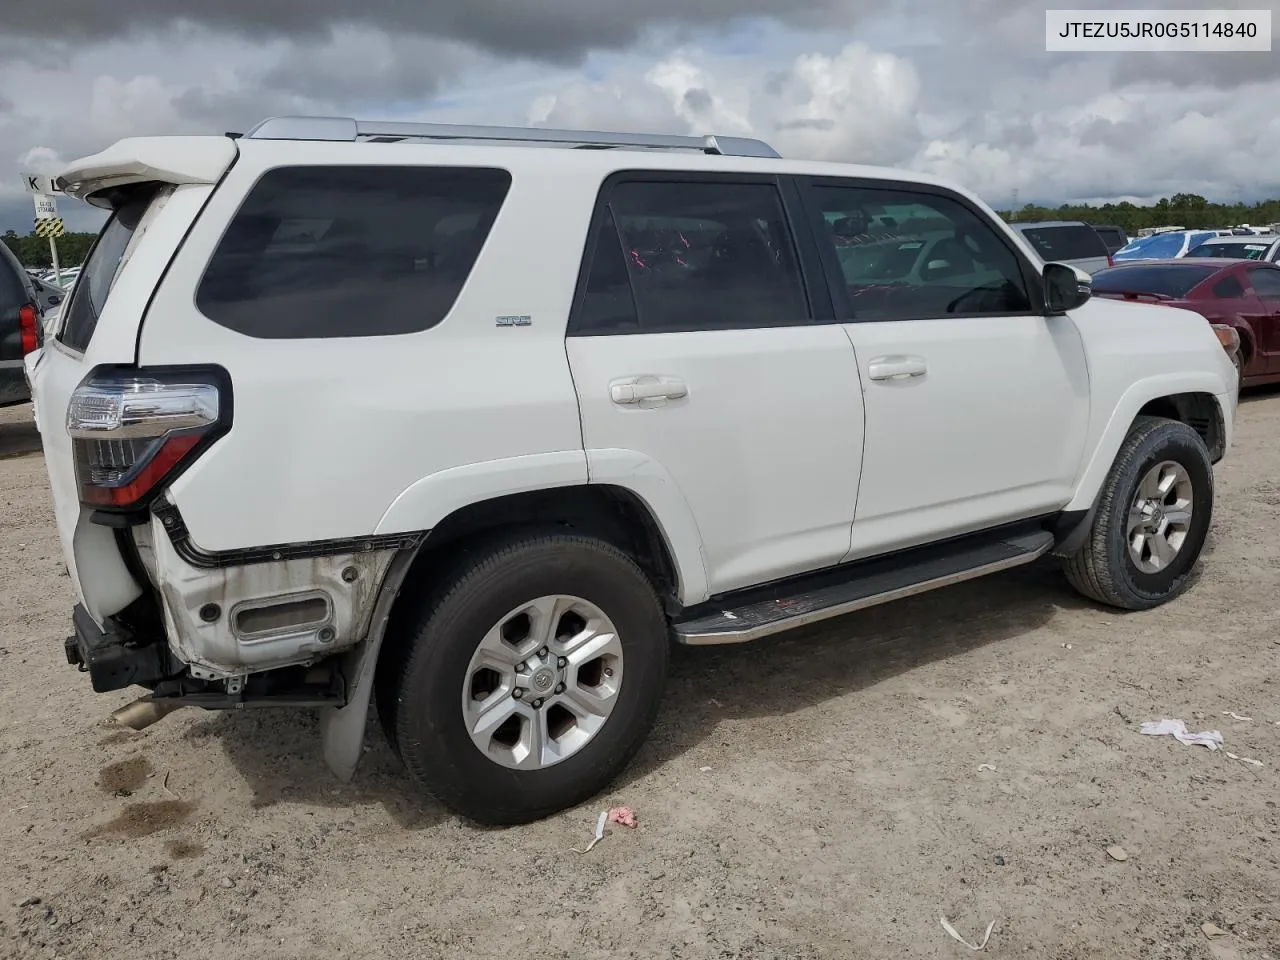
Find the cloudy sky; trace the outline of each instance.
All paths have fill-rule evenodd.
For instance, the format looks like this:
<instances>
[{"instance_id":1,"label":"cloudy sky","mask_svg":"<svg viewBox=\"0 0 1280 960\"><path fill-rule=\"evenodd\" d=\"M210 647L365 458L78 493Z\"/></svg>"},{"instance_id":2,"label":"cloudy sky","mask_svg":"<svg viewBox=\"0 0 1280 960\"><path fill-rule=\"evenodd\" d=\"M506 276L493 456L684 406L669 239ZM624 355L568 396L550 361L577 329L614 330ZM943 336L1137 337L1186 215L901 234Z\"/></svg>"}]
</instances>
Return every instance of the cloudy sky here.
<instances>
[{"instance_id":1,"label":"cloudy sky","mask_svg":"<svg viewBox=\"0 0 1280 960\"><path fill-rule=\"evenodd\" d=\"M76 0L8 1L0 9L0 229L30 230L32 209L18 176L19 170L47 171L127 135L243 130L265 116L293 113L762 136L789 156L905 166L961 180L998 208L1013 202L1152 198L1188 190L1220 200L1280 197L1280 42L1272 53L1096 54L1045 53L1044 3L1024 0L353 0ZM61 210L71 227L97 226L94 211L64 199ZM1215 1L1215 8L1272 9L1274 30L1280 23L1280 0ZM1155 7L1150 0L1094 3L1092 7ZM1197 3L1164 0L1161 9L1196 7Z\"/></svg>"}]
</instances>

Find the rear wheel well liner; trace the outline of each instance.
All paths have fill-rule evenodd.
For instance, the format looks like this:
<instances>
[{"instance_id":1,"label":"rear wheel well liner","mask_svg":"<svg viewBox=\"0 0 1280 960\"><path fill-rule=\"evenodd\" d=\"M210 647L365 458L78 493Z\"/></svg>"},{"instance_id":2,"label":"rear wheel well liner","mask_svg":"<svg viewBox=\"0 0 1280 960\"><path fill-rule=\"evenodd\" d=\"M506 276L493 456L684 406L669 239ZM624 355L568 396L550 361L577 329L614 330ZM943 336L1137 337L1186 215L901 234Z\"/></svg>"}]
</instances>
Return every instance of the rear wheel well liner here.
<instances>
[{"instance_id":1,"label":"rear wheel well liner","mask_svg":"<svg viewBox=\"0 0 1280 960\"><path fill-rule=\"evenodd\" d=\"M519 529L557 528L599 538L631 556L646 574L669 611L678 608L679 575L670 546L650 508L632 491L611 484L565 486L506 495L473 503L452 512L428 532L405 578L406 586L430 583L433 570L452 563L451 552L468 544Z\"/></svg>"}]
</instances>

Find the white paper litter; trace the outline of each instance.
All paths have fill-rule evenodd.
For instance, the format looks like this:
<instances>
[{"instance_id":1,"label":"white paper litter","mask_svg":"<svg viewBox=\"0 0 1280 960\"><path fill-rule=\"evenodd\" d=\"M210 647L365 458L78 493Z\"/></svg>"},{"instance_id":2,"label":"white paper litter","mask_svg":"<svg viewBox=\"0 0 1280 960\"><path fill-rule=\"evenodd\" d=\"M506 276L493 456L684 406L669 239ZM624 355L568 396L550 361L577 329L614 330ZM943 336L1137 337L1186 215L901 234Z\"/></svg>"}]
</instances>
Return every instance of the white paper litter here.
<instances>
[{"instance_id":1,"label":"white paper litter","mask_svg":"<svg viewBox=\"0 0 1280 960\"><path fill-rule=\"evenodd\" d=\"M605 827L608 816L608 810L600 812L597 822L594 837L591 841L584 849L573 848L573 852L585 855L599 842L603 839Z\"/></svg>"},{"instance_id":2,"label":"white paper litter","mask_svg":"<svg viewBox=\"0 0 1280 960\"><path fill-rule=\"evenodd\" d=\"M980 951L984 949L990 937L996 922L994 919L990 922L980 943L976 945L970 943L960 935L943 915L940 919L941 925L948 934L957 941L973 951Z\"/></svg>"},{"instance_id":3,"label":"white paper litter","mask_svg":"<svg viewBox=\"0 0 1280 960\"><path fill-rule=\"evenodd\" d=\"M1190 733L1187 729L1185 723L1179 719L1163 719L1159 721L1149 721L1142 724L1141 733L1148 736L1170 735L1183 744L1197 744L1206 746L1211 750L1216 750L1224 741L1220 731L1204 731L1197 733Z\"/></svg>"},{"instance_id":4,"label":"white paper litter","mask_svg":"<svg viewBox=\"0 0 1280 960\"><path fill-rule=\"evenodd\" d=\"M1226 755L1231 759L1236 760L1249 765L1261 767L1263 765L1262 761L1250 758L1242 757L1226 751Z\"/></svg>"},{"instance_id":5,"label":"white paper litter","mask_svg":"<svg viewBox=\"0 0 1280 960\"><path fill-rule=\"evenodd\" d=\"M1233 712L1225 711L1221 715L1227 716L1237 721L1246 722L1251 722L1254 718L1239 715Z\"/></svg>"},{"instance_id":6,"label":"white paper litter","mask_svg":"<svg viewBox=\"0 0 1280 960\"><path fill-rule=\"evenodd\" d=\"M986 763L984 763L979 765L977 769L979 772L986 771L996 772L996 766Z\"/></svg>"}]
</instances>

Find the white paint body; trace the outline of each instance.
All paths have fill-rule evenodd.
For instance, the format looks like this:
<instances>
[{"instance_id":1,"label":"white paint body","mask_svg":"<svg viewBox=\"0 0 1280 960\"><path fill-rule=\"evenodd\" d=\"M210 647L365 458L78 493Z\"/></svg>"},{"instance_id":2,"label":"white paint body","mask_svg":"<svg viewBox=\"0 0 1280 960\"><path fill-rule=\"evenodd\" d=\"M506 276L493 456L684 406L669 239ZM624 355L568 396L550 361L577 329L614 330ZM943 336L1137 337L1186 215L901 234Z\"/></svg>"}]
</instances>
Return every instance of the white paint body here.
<instances>
[{"instance_id":1,"label":"white paint body","mask_svg":"<svg viewBox=\"0 0 1280 960\"><path fill-rule=\"evenodd\" d=\"M119 273L91 344L82 357L54 341L29 363L62 543L77 594L100 623L139 595L107 528L93 524L78 499L64 419L70 393L96 364L219 364L234 384L234 426L167 490L200 550L211 551L430 530L460 507L508 494L588 483L628 488L650 510L676 563L678 601L690 606L722 592L1056 511L1089 509L1137 411L1150 399L1196 390L1218 398L1229 447L1235 403L1235 371L1207 323L1187 312L1094 299L1069 315L963 318L566 339L566 327L594 202L606 176L638 168L892 179L949 187L937 180L869 167L672 153L425 144L260 141L217 138L153 138L122 142L66 171L69 194L93 198L105 187L152 179L175 185L153 210ZM510 193L459 297L444 322L424 332L398 336L303 340L253 339L216 324L199 313L192 293L230 218L261 174L280 165L501 166L513 176ZM264 669L314 656L314 645L254 661L191 620L212 582L168 548L146 552L180 639L169 642L182 657L214 675ZM678 378L688 389L680 399L621 406L610 397L613 382L644 376ZM909 380L871 380L872 363L903 356L927 371ZM349 627L333 649L355 646L368 632L368 616L337 606ZM975 197L965 195L1038 266L1034 251ZM500 326L496 317L531 316L529 326ZM296 570L273 573L296 589ZM237 579L219 574L222 594Z\"/></svg>"}]
</instances>

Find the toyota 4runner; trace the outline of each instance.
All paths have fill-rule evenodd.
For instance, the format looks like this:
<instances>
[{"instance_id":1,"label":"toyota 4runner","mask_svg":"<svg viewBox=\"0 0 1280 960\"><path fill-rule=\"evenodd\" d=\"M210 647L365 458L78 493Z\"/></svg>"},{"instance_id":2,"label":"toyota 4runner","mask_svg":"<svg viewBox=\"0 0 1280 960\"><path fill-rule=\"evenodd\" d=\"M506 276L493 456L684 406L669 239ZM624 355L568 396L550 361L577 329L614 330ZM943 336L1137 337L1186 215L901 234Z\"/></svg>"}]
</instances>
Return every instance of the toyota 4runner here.
<instances>
[{"instance_id":1,"label":"toyota 4runner","mask_svg":"<svg viewBox=\"0 0 1280 960\"><path fill-rule=\"evenodd\" d=\"M743 642L1056 554L1083 595L1124 610L1151 608L1181 593L1204 545L1213 503L1213 465L1231 445L1237 375L1209 325L1190 312L1091 299L1087 274L1049 263L969 192L927 177L868 167L786 160L756 140L276 118L242 136L129 138L66 169L61 188L112 213L48 342L27 359L62 546L78 600L65 653L100 692L140 685L150 692L117 714L139 728L175 708L319 707L328 766L350 778L360 755L370 703L412 778L454 810L484 823L526 822L591 797L629 762L657 714L670 645Z\"/></svg>"}]
</instances>

